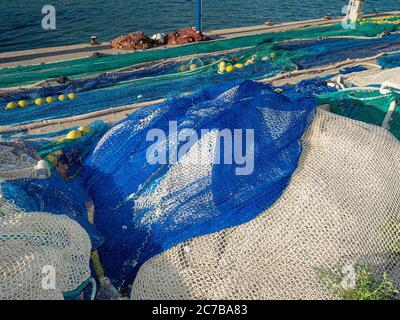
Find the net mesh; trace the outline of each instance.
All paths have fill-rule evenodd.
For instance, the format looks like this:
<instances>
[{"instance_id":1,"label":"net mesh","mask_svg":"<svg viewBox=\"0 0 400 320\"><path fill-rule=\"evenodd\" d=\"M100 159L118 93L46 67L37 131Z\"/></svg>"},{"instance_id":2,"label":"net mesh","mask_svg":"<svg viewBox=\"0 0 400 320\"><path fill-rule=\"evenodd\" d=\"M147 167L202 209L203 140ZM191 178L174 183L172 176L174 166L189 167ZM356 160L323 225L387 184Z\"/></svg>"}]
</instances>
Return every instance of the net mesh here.
<instances>
[{"instance_id":1,"label":"net mesh","mask_svg":"<svg viewBox=\"0 0 400 320\"><path fill-rule=\"evenodd\" d=\"M390 92L386 94L381 94L378 89L370 88L355 88L336 92L326 93L318 96L318 105L325 105L329 104L331 112L353 119L361 121L379 126L383 126L390 109L391 103L399 99L398 93L394 92ZM386 127L396 137L400 140L400 109L398 105L392 112L391 110L390 118Z\"/></svg>"},{"instance_id":2,"label":"net mesh","mask_svg":"<svg viewBox=\"0 0 400 320\"><path fill-rule=\"evenodd\" d=\"M86 131L79 139L75 140L66 139L66 133L71 132L71 128L48 134L29 135L25 134L19 135L17 140L0 142L0 158L3 162L0 166L0 178L6 178L14 181L6 181L2 183L0 193L5 200L12 202L21 209L28 212L50 212L55 215L66 215L77 222L88 232L94 249L103 244L103 238L92 224L88 223L87 214L87 207L90 202L90 196L83 185L79 175L85 158L89 154L108 127L103 121L96 121L88 126L83 127ZM37 159L42 155L47 168L52 167L51 177L46 175L46 179L36 179L37 171L34 166L37 161L33 157ZM44 139L54 135L52 140ZM6 137L14 136L11 132Z\"/></svg>"},{"instance_id":3,"label":"net mesh","mask_svg":"<svg viewBox=\"0 0 400 320\"><path fill-rule=\"evenodd\" d=\"M106 240L99 252L106 274L117 287L125 290L132 282L140 266L151 257L193 237L211 233L249 221L275 202L286 187L291 175L296 168L301 152L300 138L311 120L315 110L315 100L302 93L290 97L275 92L271 86L248 81L233 87L217 87L209 91L203 91L192 97L178 98L137 111L112 128L99 142L94 151L87 160L83 172L83 180L95 203L95 224ZM153 153L164 154L170 159L177 156L177 161L155 162L151 160ZM155 130L165 132L165 139L161 138L155 142L147 137ZM246 155L246 163L238 164L237 151ZM174 129L170 129L171 122L176 124L179 140L175 139ZM190 136L187 141L184 135ZM254 136L252 143L251 132Z\"/></svg>"},{"instance_id":4,"label":"net mesh","mask_svg":"<svg viewBox=\"0 0 400 320\"><path fill-rule=\"evenodd\" d=\"M89 261L90 257L90 241L85 231L75 222L65 216L56 216L46 213L34 213L26 214L4 202L1 208L0 229L0 300L22 300L63 299L63 293L74 291L90 277ZM53 285L51 278L55 281ZM53 270L55 274L50 274ZM48 273L49 278L45 278Z\"/></svg>"},{"instance_id":5,"label":"net mesh","mask_svg":"<svg viewBox=\"0 0 400 320\"><path fill-rule=\"evenodd\" d=\"M400 88L400 68L392 68L394 69L380 70L381 71L375 70L370 70L357 73L350 74L346 76L346 82L361 87L365 87L369 85L380 85L386 82L390 82L390 83L398 85Z\"/></svg>"},{"instance_id":6,"label":"net mesh","mask_svg":"<svg viewBox=\"0 0 400 320\"><path fill-rule=\"evenodd\" d=\"M288 187L282 196L272 207L250 222L212 234L192 239L148 260L140 269L132 288L131 299L339 299L322 281L319 270L333 270L336 264L352 265L359 264L368 265L376 277L380 277L386 271L396 285L400 284L400 262L394 248L398 239L398 232L382 232L383 227L400 220L400 164L398 160L400 153L400 146L397 140L384 129L341 117L319 109L316 117L303 138L303 151L298 168L294 174Z\"/></svg>"},{"instance_id":7,"label":"net mesh","mask_svg":"<svg viewBox=\"0 0 400 320\"><path fill-rule=\"evenodd\" d=\"M14 180L19 178L30 177L35 177L35 167L38 163L37 154L31 149L21 142L8 142L0 141L0 180L10 179ZM1 195L1 184L0 186L0 197Z\"/></svg>"},{"instance_id":8,"label":"net mesh","mask_svg":"<svg viewBox=\"0 0 400 320\"><path fill-rule=\"evenodd\" d=\"M393 34L381 38L361 39L325 39L299 40L282 43L253 43L252 49L247 48L217 57L205 56L200 59L188 59L178 62L167 62L144 66L138 70L105 74L90 78L72 81L62 85L46 85L33 88L14 91L8 91L0 94L0 105L5 107L0 109L0 125L12 125L72 116L147 101L170 97L192 92L194 88L198 90L213 87L222 83L238 83L247 79L254 80L268 78L283 72L328 65L332 65L343 60L370 57L383 52L400 50L400 35ZM57 98L51 103L34 104L37 98L44 98L78 91L77 97L71 100L67 98L59 102ZM28 101L29 105L24 108L8 108L9 103L20 99ZM219 65L222 60L234 70L221 72ZM192 65L196 65L194 71L187 68ZM8 77L6 81L11 81L12 77Z\"/></svg>"},{"instance_id":9,"label":"net mesh","mask_svg":"<svg viewBox=\"0 0 400 320\"><path fill-rule=\"evenodd\" d=\"M399 67L400 65L400 53L396 53L388 55L387 55L380 58L377 61L380 66L384 68L392 68Z\"/></svg>"}]
</instances>

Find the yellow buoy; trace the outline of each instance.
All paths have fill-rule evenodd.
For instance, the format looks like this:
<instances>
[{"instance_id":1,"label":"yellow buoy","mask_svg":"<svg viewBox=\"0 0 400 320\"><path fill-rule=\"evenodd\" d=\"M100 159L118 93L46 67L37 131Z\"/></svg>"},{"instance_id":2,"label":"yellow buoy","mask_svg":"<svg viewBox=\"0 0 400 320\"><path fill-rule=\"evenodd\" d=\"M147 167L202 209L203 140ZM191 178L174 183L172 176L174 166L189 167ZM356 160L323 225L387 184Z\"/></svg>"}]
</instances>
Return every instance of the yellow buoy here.
<instances>
[{"instance_id":1,"label":"yellow buoy","mask_svg":"<svg viewBox=\"0 0 400 320\"><path fill-rule=\"evenodd\" d=\"M255 62L251 59L248 59L245 64L248 65L252 64Z\"/></svg>"},{"instance_id":2,"label":"yellow buoy","mask_svg":"<svg viewBox=\"0 0 400 320\"><path fill-rule=\"evenodd\" d=\"M47 103L51 103L55 100L51 97L47 97L46 100Z\"/></svg>"},{"instance_id":3,"label":"yellow buoy","mask_svg":"<svg viewBox=\"0 0 400 320\"><path fill-rule=\"evenodd\" d=\"M17 106L17 104L13 102L10 102L10 104L9 102L5 108L7 110L15 109Z\"/></svg>"},{"instance_id":4,"label":"yellow buoy","mask_svg":"<svg viewBox=\"0 0 400 320\"><path fill-rule=\"evenodd\" d=\"M269 58L266 56L264 56L264 58L263 56L261 60L264 61L268 61Z\"/></svg>"},{"instance_id":5,"label":"yellow buoy","mask_svg":"<svg viewBox=\"0 0 400 320\"><path fill-rule=\"evenodd\" d=\"M67 134L66 139L73 140L74 140L78 139L82 137L82 133L78 130L73 130L71 131Z\"/></svg>"},{"instance_id":6,"label":"yellow buoy","mask_svg":"<svg viewBox=\"0 0 400 320\"><path fill-rule=\"evenodd\" d=\"M40 98L36 98L38 99L35 99L34 103L39 106L40 105L44 103L45 102L44 99Z\"/></svg>"},{"instance_id":7,"label":"yellow buoy","mask_svg":"<svg viewBox=\"0 0 400 320\"><path fill-rule=\"evenodd\" d=\"M197 69L197 66L195 64L191 64L189 67L189 70L193 71L193 70Z\"/></svg>"},{"instance_id":8,"label":"yellow buoy","mask_svg":"<svg viewBox=\"0 0 400 320\"><path fill-rule=\"evenodd\" d=\"M226 68L226 72L232 72L234 69L235 68L231 65L228 65Z\"/></svg>"},{"instance_id":9,"label":"yellow buoy","mask_svg":"<svg viewBox=\"0 0 400 320\"><path fill-rule=\"evenodd\" d=\"M235 64L234 67L238 69L241 69L245 66L243 64L239 63Z\"/></svg>"},{"instance_id":10,"label":"yellow buoy","mask_svg":"<svg viewBox=\"0 0 400 320\"><path fill-rule=\"evenodd\" d=\"M77 129L84 135L92 133L92 129L90 127L86 126L82 126Z\"/></svg>"},{"instance_id":11,"label":"yellow buoy","mask_svg":"<svg viewBox=\"0 0 400 320\"><path fill-rule=\"evenodd\" d=\"M28 106L28 102L24 100L20 100L19 102L18 100L18 106L21 108L26 108L24 107Z\"/></svg>"},{"instance_id":12,"label":"yellow buoy","mask_svg":"<svg viewBox=\"0 0 400 320\"><path fill-rule=\"evenodd\" d=\"M220 69L221 68L226 66L226 62L225 61L221 61L219 64Z\"/></svg>"},{"instance_id":13,"label":"yellow buoy","mask_svg":"<svg viewBox=\"0 0 400 320\"><path fill-rule=\"evenodd\" d=\"M77 97L75 93L69 93L68 96L69 99L72 100L76 98Z\"/></svg>"},{"instance_id":14,"label":"yellow buoy","mask_svg":"<svg viewBox=\"0 0 400 320\"><path fill-rule=\"evenodd\" d=\"M64 94L60 95L59 94L58 100L62 102L62 100L63 102L66 98Z\"/></svg>"}]
</instances>

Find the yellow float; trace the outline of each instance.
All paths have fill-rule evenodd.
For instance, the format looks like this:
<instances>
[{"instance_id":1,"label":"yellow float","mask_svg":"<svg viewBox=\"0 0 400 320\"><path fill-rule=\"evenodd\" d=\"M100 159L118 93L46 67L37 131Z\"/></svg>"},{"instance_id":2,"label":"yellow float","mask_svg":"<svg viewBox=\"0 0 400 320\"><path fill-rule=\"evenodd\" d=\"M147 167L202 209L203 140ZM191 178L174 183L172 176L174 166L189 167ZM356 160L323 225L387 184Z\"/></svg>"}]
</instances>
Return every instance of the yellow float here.
<instances>
[{"instance_id":1,"label":"yellow float","mask_svg":"<svg viewBox=\"0 0 400 320\"><path fill-rule=\"evenodd\" d=\"M82 137L82 133L78 130L73 130L71 131L67 134L66 139L70 140L74 140L78 139Z\"/></svg>"},{"instance_id":2,"label":"yellow float","mask_svg":"<svg viewBox=\"0 0 400 320\"><path fill-rule=\"evenodd\" d=\"M47 97L46 100L47 103L51 103L55 100L51 97Z\"/></svg>"},{"instance_id":3,"label":"yellow float","mask_svg":"<svg viewBox=\"0 0 400 320\"><path fill-rule=\"evenodd\" d=\"M60 95L59 94L58 100L62 102L62 100L63 102L66 98L64 94Z\"/></svg>"},{"instance_id":4,"label":"yellow float","mask_svg":"<svg viewBox=\"0 0 400 320\"><path fill-rule=\"evenodd\" d=\"M28 106L28 102L24 100L20 100L19 102L18 100L18 106L21 108L26 108L24 107Z\"/></svg>"},{"instance_id":5,"label":"yellow float","mask_svg":"<svg viewBox=\"0 0 400 320\"><path fill-rule=\"evenodd\" d=\"M92 129L90 127L86 126L82 126L78 128L78 132L79 131L83 134L81 135L86 135L92 133Z\"/></svg>"},{"instance_id":6,"label":"yellow float","mask_svg":"<svg viewBox=\"0 0 400 320\"><path fill-rule=\"evenodd\" d=\"M34 103L36 104L34 105L38 105L38 106L44 103L45 102L44 99L40 98L36 98L38 99L35 99Z\"/></svg>"},{"instance_id":7,"label":"yellow float","mask_svg":"<svg viewBox=\"0 0 400 320\"><path fill-rule=\"evenodd\" d=\"M17 104L13 102L10 102L10 104L9 102L5 108L7 110L15 109L17 106Z\"/></svg>"},{"instance_id":8,"label":"yellow float","mask_svg":"<svg viewBox=\"0 0 400 320\"><path fill-rule=\"evenodd\" d=\"M189 67L189 70L193 71L193 70L197 69L197 66L195 64L191 64Z\"/></svg>"},{"instance_id":9,"label":"yellow float","mask_svg":"<svg viewBox=\"0 0 400 320\"><path fill-rule=\"evenodd\" d=\"M226 68L226 72L232 72L234 69L235 68L231 65L228 65Z\"/></svg>"},{"instance_id":10,"label":"yellow float","mask_svg":"<svg viewBox=\"0 0 400 320\"><path fill-rule=\"evenodd\" d=\"M68 96L69 99L72 100L76 98L78 96L74 93L69 93Z\"/></svg>"},{"instance_id":11,"label":"yellow float","mask_svg":"<svg viewBox=\"0 0 400 320\"><path fill-rule=\"evenodd\" d=\"M241 63L238 63L233 66L238 69L241 69L245 66Z\"/></svg>"}]
</instances>

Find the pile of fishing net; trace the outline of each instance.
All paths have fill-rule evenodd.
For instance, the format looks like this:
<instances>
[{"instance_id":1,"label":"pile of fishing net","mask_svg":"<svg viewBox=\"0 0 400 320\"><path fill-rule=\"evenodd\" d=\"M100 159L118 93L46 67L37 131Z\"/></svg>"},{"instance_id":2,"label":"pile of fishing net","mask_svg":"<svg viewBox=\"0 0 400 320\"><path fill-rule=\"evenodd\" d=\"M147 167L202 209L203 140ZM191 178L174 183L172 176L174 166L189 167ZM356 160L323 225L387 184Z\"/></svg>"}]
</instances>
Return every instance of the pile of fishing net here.
<instances>
[{"instance_id":1,"label":"pile of fishing net","mask_svg":"<svg viewBox=\"0 0 400 320\"><path fill-rule=\"evenodd\" d=\"M318 96L318 105L329 105L329 110L334 113L345 117L386 128L396 137L400 140L400 107L398 106L399 96L398 90L390 91L383 93L379 90L380 85L390 79L395 83L397 73L395 69L391 70L377 71L377 70L361 72L357 74L350 75L346 80L350 83L358 83L362 85L369 84L379 84L378 88L368 87L363 87L359 88L353 87L343 90L335 92L325 93Z\"/></svg>"},{"instance_id":2,"label":"pile of fishing net","mask_svg":"<svg viewBox=\"0 0 400 320\"><path fill-rule=\"evenodd\" d=\"M300 137L310 121L315 110L315 100L304 95L291 98L276 93L270 86L248 81L234 87L222 86L188 97L172 99L162 104L146 107L134 113L106 133L87 160L83 172L83 181L93 200L95 208L95 225L105 238L105 243L98 250L106 274L117 288L126 291L132 283L140 266L151 257L189 239L247 222L277 200L287 185L291 175L296 168L301 151ZM165 151L168 157L179 158L178 162L152 162L154 147L160 148L160 158ZM145 137L159 131L166 133L166 141L150 139ZM235 163L233 159L233 146L229 146L229 135L234 135L240 156L235 152ZM220 153L216 151L220 143L216 130L225 130L226 137L222 139ZM180 136L180 142L176 141L172 127L175 120ZM194 138L195 134L200 138L197 142ZM207 129L212 130L207 134L203 131ZM240 174L248 170L250 174Z\"/></svg>"},{"instance_id":3,"label":"pile of fishing net","mask_svg":"<svg viewBox=\"0 0 400 320\"><path fill-rule=\"evenodd\" d=\"M20 140L13 140L5 142L0 142L0 148L4 145L18 146L21 152L29 147L30 152L34 152L35 156L46 161L53 172L51 176L45 179L36 179L31 175L26 174L27 170L18 169L26 175L20 175L20 179L9 181L4 181L1 186L2 195L4 199L15 204L19 208L27 212L50 212L54 215L65 215L77 222L84 228L90 237L92 248L95 249L103 243L104 239L95 227L88 220L88 208L90 204L90 196L86 190L79 176L84 161L87 155L91 153L97 142L108 128L103 121L96 121L85 127L73 128L47 134L30 135L13 133L5 136L9 139L16 137ZM87 131L80 139L73 140L65 139L67 133L79 131L78 129ZM17 156L8 161L10 166L15 166L20 160ZM34 164L38 161L33 159L29 163ZM20 145L27 146L22 150ZM17 153L14 148L13 154Z\"/></svg>"},{"instance_id":4,"label":"pile of fishing net","mask_svg":"<svg viewBox=\"0 0 400 320\"><path fill-rule=\"evenodd\" d=\"M0 141L0 180L8 178L14 179L28 175L33 175L34 168L40 158L39 154L32 148L22 141Z\"/></svg>"},{"instance_id":5,"label":"pile of fishing net","mask_svg":"<svg viewBox=\"0 0 400 320\"><path fill-rule=\"evenodd\" d=\"M400 67L396 67L396 68L380 70L372 69L374 70L367 70L362 72L350 74L345 77L346 82L352 85L359 87L365 87L371 85L381 85L383 84L394 85L400 88Z\"/></svg>"},{"instance_id":6,"label":"pile of fishing net","mask_svg":"<svg viewBox=\"0 0 400 320\"><path fill-rule=\"evenodd\" d=\"M87 210L90 203L90 196L82 184L79 178L68 180L63 179L57 172L53 172L52 176L46 179L22 179L14 181L3 182L2 188L2 192L4 199L15 204L18 208L27 212L48 212L54 215L60 216L64 215L78 223L87 233L90 239L92 248L95 249L103 244L104 240L102 236L95 226L89 223Z\"/></svg>"},{"instance_id":7,"label":"pile of fishing net","mask_svg":"<svg viewBox=\"0 0 400 320\"><path fill-rule=\"evenodd\" d=\"M127 35L118 37L112 41L111 42L111 46L113 49L126 50L143 50L151 48L156 46L156 43L142 32L134 32Z\"/></svg>"},{"instance_id":8,"label":"pile of fishing net","mask_svg":"<svg viewBox=\"0 0 400 320\"><path fill-rule=\"evenodd\" d=\"M167 35L167 44L170 45L181 45L195 42L206 41L210 39L204 35L200 33L197 33L195 28L185 28L180 30L172 32Z\"/></svg>"},{"instance_id":9,"label":"pile of fishing net","mask_svg":"<svg viewBox=\"0 0 400 320\"><path fill-rule=\"evenodd\" d=\"M61 199L62 189L53 184L49 184L49 168L37 153L27 141L0 141L0 269L0 300L10 299L63 299L64 295L78 295L87 284L90 276L89 260L92 246L86 231L75 221L73 208L68 206L67 198ZM45 182L41 188L30 190L16 187L27 182L32 181L31 186L37 181ZM82 190L76 195L69 195L78 199L82 199ZM50 203L56 204L47 211L46 206ZM72 219L65 215L70 214ZM10 192L13 197L9 198Z\"/></svg>"},{"instance_id":10,"label":"pile of fishing net","mask_svg":"<svg viewBox=\"0 0 400 320\"><path fill-rule=\"evenodd\" d=\"M342 298L340 292L355 292L363 290L362 277L356 270L363 265L377 279L390 278L394 287L400 287L400 263L398 247L400 236L400 143L384 129L344 118L319 109L312 124L302 139L303 150L298 167L282 197L270 208L248 223L183 242L169 250L148 260L141 268L134 282L131 299L331 299ZM350 269L355 271L354 287L345 288L346 280L351 274ZM367 283L372 287L373 281ZM381 291L389 290L389 286Z\"/></svg>"},{"instance_id":11,"label":"pile of fishing net","mask_svg":"<svg viewBox=\"0 0 400 320\"><path fill-rule=\"evenodd\" d=\"M393 53L395 54L386 55L382 57L380 57L377 61L380 66L384 68L393 68L400 67L400 53Z\"/></svg>"},{"instance_id":12,"label":"pile of fishing net","mask_svg":"<svg viewBox=\"0 0 400 320\"><path fill-rule=\"evenodd\" d=\"M38 212L26 213L7 204L0 204L0 300L58 300L75 291L80 292L79 288L87 282L90 277L90 270L89 265L91 245L87 234L79 224L65 216L56 216L49 213Z\"/></svg>"},{"instance_id":13,"label":"pile of fishing net","mask_svg":"<svg viewBox=\"0 0 400 320\"><path fill-rule=\"evenodd\" d=\"M103 137L86 163L83 176L86 186L93 198L96 209L94 222L106 239L105 244L97 250L106 275L121 292L131 292L131 299L321 299L341 297L327 283L327 275L341 275L343 268L366 266L377 280L388 275L395 286L400 286L400 263L397 250L400 232L397 228L400 217L400 144L387 130L319 110L313 119L316 101L304 92L289 95L275 92L271 87L249 81L232 88L220 87L204 92L199 96L181 98L138 111L118 124ZM216 150L218 136L212 132L186 148L176 164L149 163L146 159L149 147L156 146L158 155L164 151L173 156L176 143L181 146L169 129L169 121L178 120L177 133L192 129L200 135L201 129L254 129L254 145L248 149L254 156L254 170L251 174L242 176L236 174L237 165L217 165L214 160L221 156ZM165 140L146 140L151 129L159 129L166 134ZM198 154L202 147L209 151Z\"/></svg>"}]
</instances>

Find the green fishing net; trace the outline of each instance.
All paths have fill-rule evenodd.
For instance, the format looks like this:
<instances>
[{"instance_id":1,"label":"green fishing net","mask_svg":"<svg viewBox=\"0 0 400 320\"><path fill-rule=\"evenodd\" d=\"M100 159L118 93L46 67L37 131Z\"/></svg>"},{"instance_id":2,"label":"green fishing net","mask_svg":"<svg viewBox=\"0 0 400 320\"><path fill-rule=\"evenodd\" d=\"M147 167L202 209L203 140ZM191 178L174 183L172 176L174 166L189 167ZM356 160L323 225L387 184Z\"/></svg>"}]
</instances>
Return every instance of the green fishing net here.
<instances>
[{"instance_id":1,"label":"green fishing net","mask_svg":"<svg viewBox=\"0 0 400 320\"><path fill-rule=\"evenodd\" d=\"M393 92L386 94L381 94L378 89L370 88L355 88L353 89L345 90L321 95L317 98L319 106L330 105L330 111L336 114L341 115L356 120L380 126L382 126L391 104L395 100L400 101L400 93ZM397 106L392 115L388 128L391 133L399 139L400 139L400 108Z\"/></svg>"},{"instance_id":2,"label":"green fishing net","mask_svg":"<svg viewBox=\"0 0 400 320\"><path fill-rule=\"evenodd\" d=\"M355 29L344 26L340 23L332 25L294 30L219 40L169 48L158 49L125 54L84 58L45 64L30 66L24 66L0 70L0 87L11 87L35 83L44 80L66 76L72 79L77 78L84 77L105 72L113 71L142 63L187 56L197 54L205 54L225 51L239 48L256 47L287 40L332 37L374 37L386 32L395 32L399 30L400 26L400 16L392 16L385 19L374 20L372 19L361 20L357 22Z\"/></svg>"}]
</instances>

